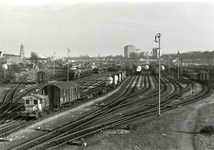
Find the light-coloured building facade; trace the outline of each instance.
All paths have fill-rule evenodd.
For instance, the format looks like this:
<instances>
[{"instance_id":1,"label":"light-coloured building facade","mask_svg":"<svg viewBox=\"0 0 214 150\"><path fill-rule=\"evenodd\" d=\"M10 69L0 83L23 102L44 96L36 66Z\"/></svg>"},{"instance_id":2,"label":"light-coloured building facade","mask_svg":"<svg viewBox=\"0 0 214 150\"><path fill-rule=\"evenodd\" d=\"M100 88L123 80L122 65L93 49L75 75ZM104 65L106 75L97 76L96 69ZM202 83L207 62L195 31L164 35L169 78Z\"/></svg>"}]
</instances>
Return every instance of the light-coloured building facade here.
<instances>
[{"instance_id":1,"label":"light-coloured building facade","mask_svg":"<svg viewBox=\"0 0 214 150\"><path fill-rule=\"evenodd\" d=\"M136 50L135 46L131 45L127 45L125 46L124 47L124 57L129 58L131 53L136 53Z\"/></svg>"},{"instance_id":2,"label":"light-coloured building facade","mask_svg":"<svg viewBox=\"0 0 214 150\"><path fill-rule=\"evenodd\" d=\"M20 55L10 54L5 53L7 52L1 51L0 52L0 78L4 78L5 75L5 71L3 67L4 66L6 65L7 67L7 75L9 70L10 71L11 70L11 66L14 64L19 64L24 63L25 59L24 52L24 48L22 44L21 43L20 51Z\"/></svg>"}]
</instances>

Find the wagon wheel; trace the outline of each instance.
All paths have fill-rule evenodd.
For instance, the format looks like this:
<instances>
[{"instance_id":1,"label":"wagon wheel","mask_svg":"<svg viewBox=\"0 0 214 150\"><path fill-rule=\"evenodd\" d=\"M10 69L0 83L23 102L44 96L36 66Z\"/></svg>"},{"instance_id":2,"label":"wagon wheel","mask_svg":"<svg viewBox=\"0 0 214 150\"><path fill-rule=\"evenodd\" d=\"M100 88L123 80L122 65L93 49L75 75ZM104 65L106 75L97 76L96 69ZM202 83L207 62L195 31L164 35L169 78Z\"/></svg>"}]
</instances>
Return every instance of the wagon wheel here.
<instances>
[{"instance_id":1,"label":"wagon wheel","mask_svg":"<svg viewBox=\"0 0 214 150\"><path fill-rule=\"evenodd\" d=\"M64 109L64 105L63 103L60 107L60 110Z\"/></svg>"},{"instance_id":2,"label":"wagon wheel","mask_svg":"<svg viewBox=\"0 0 214 150\"><path fill-rule=\"evenodd\" d=\"M49 108L47 112L47 114L50 114L51 113L51 109Z\"/></svg>"},{"instance_id":3,"label":"wagon wheel","mask_svg":"<svg viewBox=\"0 0 214 150\"><path fill-rule=\"evenodd\" d=\"M24 107L25 106L21 107L21 111L24 111Z\"/></svg>"},{"instance_id":4,"label":"wagon wheel","mask_svg":"<svg viewBox=\"0 0 214 150\"><path fill-rule=\"evenodd\" d=\"M42 115L40 111L39 113L39 117L42 117Z\"/></svg>"}]
</instances>

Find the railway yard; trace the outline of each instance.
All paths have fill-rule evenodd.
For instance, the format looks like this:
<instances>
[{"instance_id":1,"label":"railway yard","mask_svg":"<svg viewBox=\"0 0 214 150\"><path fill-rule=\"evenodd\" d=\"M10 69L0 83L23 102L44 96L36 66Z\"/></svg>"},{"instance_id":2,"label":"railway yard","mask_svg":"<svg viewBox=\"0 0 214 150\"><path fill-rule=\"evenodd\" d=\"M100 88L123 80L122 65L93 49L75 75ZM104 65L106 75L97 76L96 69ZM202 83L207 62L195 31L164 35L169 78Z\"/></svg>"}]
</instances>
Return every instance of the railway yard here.
<instances>
[{"instance_id":1,"label":"railway yard","mask_svg":"<svg viewBox=\"0 0 214 150\"><path fill-rule=\"evenodd\" d=\"M160 91L161 95L160 104L160 109L161 115L158 116L159 101L158 96L159 92L158 87L158 75L157 66L143 65L135 69L129 70L122 69L110 71L106 68L100 68L95 71L88 69L70 72L69 79L59 70L53 78L48 74L53 70L35 70L21 75L18 82L11 84L1 84L0 90L1 94L0 105L0 137L1 141L0 145L0 149L22 150L27 149L58 149L67 150L71 149L78 150L118 150L122 149L127 150L195 150L213 149L214 131L214 110L213 73L200 72L193 78L194 73L188 71L184 72L184 76L178 78L175 70L170 71L161 65Z\"/></svg>"}]
</instances>

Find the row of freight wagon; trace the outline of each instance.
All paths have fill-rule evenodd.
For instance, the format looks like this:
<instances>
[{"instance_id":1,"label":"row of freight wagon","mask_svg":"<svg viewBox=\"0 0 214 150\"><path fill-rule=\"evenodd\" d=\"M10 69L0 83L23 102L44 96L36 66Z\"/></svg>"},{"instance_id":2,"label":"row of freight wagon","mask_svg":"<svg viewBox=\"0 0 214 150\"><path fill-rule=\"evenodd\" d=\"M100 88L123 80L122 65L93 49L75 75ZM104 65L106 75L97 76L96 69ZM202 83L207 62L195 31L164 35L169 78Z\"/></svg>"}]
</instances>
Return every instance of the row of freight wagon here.
<instances>
[{"instance_id":1,"label":"row of freight wagon","mask_svg":"<svg viewBox=\"0 0 214 150\"><path fill-rule=\"evenodd\" d=\"M203 70L191 69L193 68L189 69L191 68L181 68L180 66L179 71L179 73L183 75L181 76L185 76L193 80L198 81L208 82L210 78L210 72ZM170 66L170 70L174 72L178 73L178 67L176 66Z\"/></svg>"},{"instance_id":2,"label":"row of freight wagon","mask_svg":"<svg viewBox=\"0 0 214 150\"><path fill-rule=\"evenodd\" d=\"M209 80L209 72L203 70L199 71L197 71L190 69L183 69L182 71L182 75L186 76L193 80L201 81L208 82Z\"/></svg>"},{"instance_id":3,"label":"row of freight wagon","mask_svg":"<svg viewBox=\"0 0 214 150\"><path fill-rule=\"evenodd\" d=\"M150 65L150 67L154 74L159 74L159 65L157 65L153 64L155 65ZM160 66L160 71L164 71L165 70L165 66L163 65Z\"/></svg>"},{"instance_id":4,"label":"row of freight wagon","mask_svg":"<svg viewBox=\"0 0 214 150\"><path fill-rule=\"evenodd\" d=\"M107 68L105 67L103 68L87 68L71 69L69 71L69 80L76 80L84 77L89 76L93 74L105 72L107 71ZM53 72L42 71L38 71L37 74L37 82L40 83L48 83L48 79L49 80L52 75L53 77ZM65 71L61 71L60 75L64 74L65 77L67 77L67 71L63 70ZM54 75L57 76L57 74Z\"/></svg>"},{"instance_id":5,"label":"row of freight wagon","mask_svg":"<svg viewBox=\"0 0 214 150\"><path fill-rule=\"evenodd\" d=\"M103 84L96 86L85 91L81 91L80 84L74 81L68 82L63 82L65 81L50 83L42 88L39 92L39 93L23 97L24 105L24 110L20 112L20 115L24 117L32 117L37 118L47 111L49 112L54 109L57 108L62 108L68 105L71 105L77 101L80 100L88 99L104 93L110 90L115 88L119 85L125 80L126 76L126 72L124 71L119 71L115 73L110 73L109 75L105 77Z\"/></svg>"}]
</instances>

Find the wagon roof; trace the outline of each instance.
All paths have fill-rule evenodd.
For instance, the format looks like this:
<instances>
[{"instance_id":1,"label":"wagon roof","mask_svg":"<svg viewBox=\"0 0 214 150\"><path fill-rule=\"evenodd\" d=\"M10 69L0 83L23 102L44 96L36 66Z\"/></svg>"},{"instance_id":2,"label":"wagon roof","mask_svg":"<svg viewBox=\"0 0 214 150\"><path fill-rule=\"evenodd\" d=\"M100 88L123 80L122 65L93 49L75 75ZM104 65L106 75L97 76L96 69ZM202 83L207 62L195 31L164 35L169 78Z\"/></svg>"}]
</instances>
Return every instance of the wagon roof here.
<instances>
[{"instance_id":1,"label":"wagon roof","mask_svg":"<svg viewBox=\"0 0 214 150\"><path fill-rule=\"evenodd\" d=\"M200 70L202 71L199 71L199 73L208 73L208 72L204 70Z\"/></svg>"},{"instance_id":2,"label":"wagon roof","mask_svg":"<svg viewBox=\"0 0 214 150\"><path fill-rule=\"evenodd\" d=\"M35 95L30 95L22 97L22 99L26 100L27 99L31 98L32 99L45 98L46 98L46 96L38 94L33 94Z\"/></svg>"},{"instance_id":3,"label":"wagon roof","mask_svg":"<svg viewBox=\"0 0 214 150\"><path fill-rule=\"evenodd\" d=\"M44 71L39 71L36 73L47 73Z\"/></svg>"},{"instance_id":4,"label":"wagon roof","mask_svg":"<svg viewBox=\"0 0 214 150\"><path fill-rule=\"evenodd\" d=\"M59 88L60 89L66 89L72 87L76 87L80 85L78 83L73 81L72 82L68 82L64 81L66 82L57 82L49 84L47 85L53 85Z\"/></svg>"}]
</instances>

